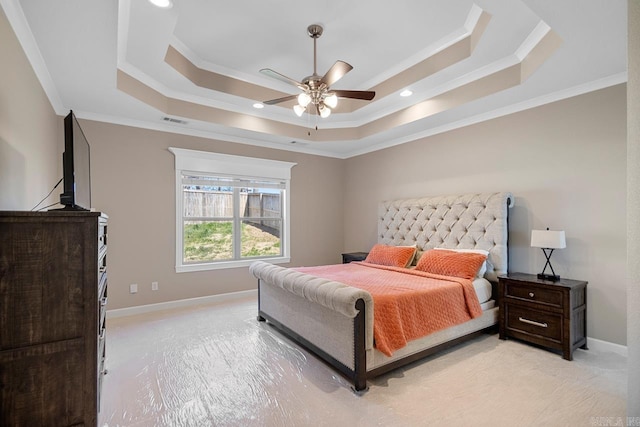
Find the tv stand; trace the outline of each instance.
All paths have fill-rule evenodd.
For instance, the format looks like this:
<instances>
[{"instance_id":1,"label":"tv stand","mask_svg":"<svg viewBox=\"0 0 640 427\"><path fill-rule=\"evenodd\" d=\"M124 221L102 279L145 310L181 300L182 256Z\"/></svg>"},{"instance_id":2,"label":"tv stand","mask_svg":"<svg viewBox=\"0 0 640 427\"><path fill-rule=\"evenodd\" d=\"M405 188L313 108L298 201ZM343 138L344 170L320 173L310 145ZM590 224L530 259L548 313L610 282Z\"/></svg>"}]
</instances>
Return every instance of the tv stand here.
<instances>
[{"instance_id":1,"label":"tv stand","mask_svg":"<svg viewBox=\"0 0 640 427\"><path fill-rule=\"evenodd\" d=\"M107 290L106 258L107 248L107 216L99 212L59 210L44 212L14 212L0 211L0 333L0 426L73 426L77 425L96 426L99 409L101 381L104 374Z\"/></svg>"}]
</instances>

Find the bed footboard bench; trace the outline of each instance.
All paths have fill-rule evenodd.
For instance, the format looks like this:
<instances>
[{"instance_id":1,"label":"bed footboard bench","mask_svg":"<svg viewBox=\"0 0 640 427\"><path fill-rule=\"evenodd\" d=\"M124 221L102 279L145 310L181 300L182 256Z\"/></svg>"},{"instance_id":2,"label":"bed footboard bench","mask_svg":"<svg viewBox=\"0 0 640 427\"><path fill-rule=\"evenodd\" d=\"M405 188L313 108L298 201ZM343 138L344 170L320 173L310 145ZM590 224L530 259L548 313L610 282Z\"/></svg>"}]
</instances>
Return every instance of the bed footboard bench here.
<instances>
[{"instance_id":1,"label":"bed footboard bench","mask_svg":"<svg viewBox=\"0 0 640 427\"><path fill-rule=\"evenodd\" d=\"M366 352L373 347L373 299L369 293L337 282L319 278L260 261L251 265L250 270L253 275L258 278L258 320L265 320L293 340L306 348L331 366L352 382L356 391L366 390Z\"/></svg>"}]
</instances>

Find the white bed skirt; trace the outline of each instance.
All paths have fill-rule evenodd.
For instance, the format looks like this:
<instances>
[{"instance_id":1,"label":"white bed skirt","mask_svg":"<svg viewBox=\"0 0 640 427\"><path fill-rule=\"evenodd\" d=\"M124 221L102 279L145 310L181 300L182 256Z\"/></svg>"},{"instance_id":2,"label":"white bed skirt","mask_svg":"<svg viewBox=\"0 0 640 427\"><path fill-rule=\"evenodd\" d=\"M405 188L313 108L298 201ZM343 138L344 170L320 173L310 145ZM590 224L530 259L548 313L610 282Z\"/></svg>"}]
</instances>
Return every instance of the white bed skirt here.
<instances>
[{"instance_id":1,"label":"white bed skirt","mask_svg":"<svg viewBox=\"0 0 640 427\"><path fill-rule=\"evenodd\" d=\"M375 348L367 351L367 372L424 350L429 349L477 331L485 329L497 324L498 320L498 308L494 303L494 307L484 311L481 316L461 324L438 331L424 337L411 341L404 347L395 351L391 357L386 356Z\"/></svg>"}]
</instances>

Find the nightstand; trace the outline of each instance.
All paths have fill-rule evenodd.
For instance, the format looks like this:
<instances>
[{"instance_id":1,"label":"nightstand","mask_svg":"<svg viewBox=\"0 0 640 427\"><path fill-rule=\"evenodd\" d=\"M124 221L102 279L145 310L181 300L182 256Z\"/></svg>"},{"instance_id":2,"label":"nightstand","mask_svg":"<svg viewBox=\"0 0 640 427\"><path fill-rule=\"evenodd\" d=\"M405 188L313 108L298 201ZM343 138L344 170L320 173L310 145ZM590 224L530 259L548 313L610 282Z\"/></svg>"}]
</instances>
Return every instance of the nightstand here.
<instances>
[{"instance_id":1,"label":"nightstand","mask_svg":"<svg viewBox=\"0 0 640 427\"><path fill-rule=\"evenodd\" d=\"M587 349L586 305L587 297L586 293L587 281L563 279L555 282L538 279L536 275L520 273L511 273L499 277L499 339L515 338L549 348L561 351L564 359L572 361L573 351L577 348Z\"/></svg>"},{"instance_id":2,"label":"nightstand","mask_svg":"<svg viewBox=\"0 0 640 427\"><path fill-rule=\"evenodd\" d=\"M343 264L349 263L355 261L363 261L367 258L368 252L353 252L351 253L343 253L342 256Z\"/></svg>"}]
</instances>

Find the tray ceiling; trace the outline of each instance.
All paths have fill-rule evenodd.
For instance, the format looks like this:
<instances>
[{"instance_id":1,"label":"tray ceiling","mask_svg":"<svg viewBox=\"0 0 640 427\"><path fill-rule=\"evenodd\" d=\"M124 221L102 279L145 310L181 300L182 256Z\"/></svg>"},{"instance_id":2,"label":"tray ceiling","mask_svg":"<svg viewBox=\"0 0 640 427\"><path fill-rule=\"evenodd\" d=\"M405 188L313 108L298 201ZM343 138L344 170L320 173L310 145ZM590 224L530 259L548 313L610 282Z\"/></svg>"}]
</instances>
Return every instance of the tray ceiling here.
<instances>
[{"instance_id":1,"label":"tray ceiling","mask_svg":"<svg viewBox=\"0 0 640 427\"><path fill-rule=\"evenodd\" d=\"M143 0L101 1L0 0L2 6L58 115L73 109L77 117L237 142L344 158L383 148L626 81L626 1L476 0L409 0L394 2L357 0L342 2L296 0L215 2L204 0L175 0L171 9L160 9ZM270 68L299 81L313 72L313 41L305 34L308 24L322 24L325 32L318 40L318 73L322 75L339 58L355 68L334 85L334 89L376 90L376 97L370 102L341 99L332 116L323 119L315 115L295 116L291 102L254 109L256 102L298 93L296 88L259 74L260 68ZM398 95L407 88L414 93L408 97Z\"/></svg>"}]
</instances>

